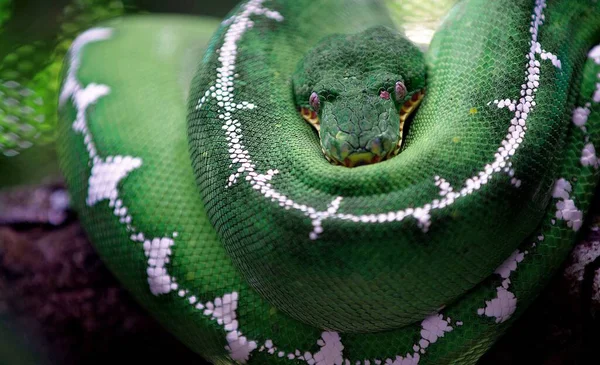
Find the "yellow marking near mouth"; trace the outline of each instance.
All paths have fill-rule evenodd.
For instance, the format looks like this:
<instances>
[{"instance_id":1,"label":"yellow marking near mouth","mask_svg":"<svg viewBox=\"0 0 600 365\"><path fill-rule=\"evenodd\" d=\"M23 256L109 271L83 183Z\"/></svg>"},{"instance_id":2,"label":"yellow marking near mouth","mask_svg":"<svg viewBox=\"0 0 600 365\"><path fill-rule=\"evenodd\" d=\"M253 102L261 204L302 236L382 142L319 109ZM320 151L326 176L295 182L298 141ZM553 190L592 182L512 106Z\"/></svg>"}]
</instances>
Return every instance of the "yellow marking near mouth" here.
<instances>
[{"instance_id":1,"label":"yellow marking near mouth","mask_svg":"<svg viewBox=\"0 0 600 365\"><path fill-rule=\"evenodd\" d=\"M309 108L301 107L300 110L301 116L312 126L319 132L320 132L320 122L317 113L310 109Z\"/></svg>"},{"instance_id":2,"label":"yellow marking near mouth","mask_svg":"<svg viewBox=\"0 0 600 365\"><path fill-rule=\"evenodd\" d=\"M343 164L347 167L353 167L371 164L379 162L381 160L379 156L369 151L364 151L366 152L353 153L346 157Z\"/></svg>"},{"instance_id":3,"label":"yellow marking near mouth","mask_svg":"<svg viewBox=\"0 0 600 365\"><path fill-rule=\"evenodd\" d=\"M400 138L398 142L397 147L393 152L394 155L398 154L403 141L402 137L403 133L404 124L406 120L410 115L420 104L425 94L425 89L423 89L414 93L410 99L405 102L401 108L400 113Z\"/></svg>"}]
</instances>

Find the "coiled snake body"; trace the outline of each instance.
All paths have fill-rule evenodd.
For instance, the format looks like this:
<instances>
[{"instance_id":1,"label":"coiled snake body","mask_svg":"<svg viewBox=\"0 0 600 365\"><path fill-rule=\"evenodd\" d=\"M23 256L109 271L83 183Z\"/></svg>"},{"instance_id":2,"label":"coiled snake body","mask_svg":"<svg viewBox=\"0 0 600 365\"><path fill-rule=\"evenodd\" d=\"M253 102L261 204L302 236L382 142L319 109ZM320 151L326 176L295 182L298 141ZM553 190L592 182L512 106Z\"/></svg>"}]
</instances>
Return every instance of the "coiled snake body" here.
<instances>
[{"instance_id":1,"label":"coiled snake body","mask_svg":"<svg viewBox=\"0 0 600 365\"><path fill-rule=\"evenodd\" d=\"M315 54L314 67L338 63L341 69L322 72L315 82L302 83L313 76L293 76L305 54L329 34L354 34L357 38L394 25L382 3L355 0L309 1L251 0L240 4L221 24L200 61L208 26L195 18L143 16L110 22L82 33L70 48L59 98L59 152L74 204L91 238L108 265L149 311L190 347L214 363L293 364L430 364L475 362L537 294L568 253L582 224L597 182L599 162L594 148L600 140L597 80L600 52L593 47L600 36L600 10L594 1L462 1L451 11L426 53L426 94L395 157L400 134L392 144L359 136L376 125L356 113L378 103L395 102L395 108L376 109L378 123L400 110L405 98L393 99L401 80L409 100L425 87L417 52L402 60L375 50L364 58L391 63L396 75L372 65L367 75L350 66L356 55L339 52L334 43ZM385 161L352 168L332 164L323 156L323 148L341 163L361 165L364 155L354 160L342 151L344 143L358 150L385 150ZM352 122L321 125L321 137L305 122L298 108ZM373 91L361 106L344 98L356 87ZM189 87L197 62L200 68ZM328 78L338 72L341 79Z\"/></svg>"}]
</instances>

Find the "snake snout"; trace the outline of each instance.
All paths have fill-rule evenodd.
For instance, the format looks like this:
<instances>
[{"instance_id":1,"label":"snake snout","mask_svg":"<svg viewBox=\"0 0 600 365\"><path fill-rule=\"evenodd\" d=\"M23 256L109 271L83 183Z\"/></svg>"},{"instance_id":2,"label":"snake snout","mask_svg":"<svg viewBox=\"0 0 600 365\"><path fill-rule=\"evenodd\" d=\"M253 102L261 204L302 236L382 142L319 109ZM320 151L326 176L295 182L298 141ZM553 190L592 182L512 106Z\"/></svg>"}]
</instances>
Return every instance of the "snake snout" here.
<instances>
[{"instance_id":1,"label":"snake snout","mask_svg":"<svg viewBox=\"0 0 600 365\"><path fill-rule=\"evenodd\" d=\"M320 117L320 130L319 135L323 152L329 161L348 167L353 167L377 163L396 155L401 138L400 118L394 104L389 100L383 99L376 95L346 95L338 97L334 100L323 105Z\"/></svg>"},{"instance_id":2,"label":"snake snout","mask_svg":"<svg viewBox=\"0 0 600 365\"><path fill-rule=\"evenodd\" d=\"M355 167L377 163L391 157L394 147L399 141L390 136L383 134L369 140L366 144L360 145L357 147L353 147L351 142L359 141L361 137L355 137L346 133L340 132L333 138L326 138L326 142L323 148L324 153L330 160L347 167Z\"/></svg>"},{"instance_id":3,"label":"snake snout","mask_svg":"<svg viewBox=\"0 0 600 365\"><path fill-rule=\"evenodd\" d=\"M347 167L356 167L375 163L380 162L382 158L378 155L368 151L361 151L363 152L358 152L350 154L349 156L344 159L342 164Z\"/></svg>"}]
</instances>

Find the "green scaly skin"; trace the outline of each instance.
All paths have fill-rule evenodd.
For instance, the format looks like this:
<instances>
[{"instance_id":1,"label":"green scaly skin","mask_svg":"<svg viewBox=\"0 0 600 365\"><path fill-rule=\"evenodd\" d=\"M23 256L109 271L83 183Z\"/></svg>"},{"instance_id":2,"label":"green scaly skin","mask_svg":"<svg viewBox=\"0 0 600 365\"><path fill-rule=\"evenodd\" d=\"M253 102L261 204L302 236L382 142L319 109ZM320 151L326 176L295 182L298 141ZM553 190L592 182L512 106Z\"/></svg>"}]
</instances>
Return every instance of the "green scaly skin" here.
<instances>
[{"instance_id":1,"label":"green scaly skin","mask_svg":"<svg viewBox=\"0 0 600 365\"><path fill-rule=\"evenodd\" d=\"M398 151L401 138L400 117L400 110L404 103L425 87L425 63L421 52L407 39L385 27L375 27L353 36L338 35L326 38L308 52L305 58L301 60L293 77L295 101L298 106L313 109L319 117L320 123L319 135L321 146L326 156L340 164L353 159L370 162L375 156L380 161L392 156ZM402 82L407 89L406 95L397 100L394 96L396 82ZM314 91L319 96L320 106L316 111L309 105L309 98ZM388 92L382 97L381 91Z\"/></svg>"},{"instance_id":2,"label":"green scaly skin","mask_svg":"<svg viewBox=\"0 0 600 365\"><path fill-rule=\"evenodd\" d=\"M375 25L394 26L382 4L355 0L315 1L253 0L241 4L220 26L201 57L213 24L206 20L148 17L114 21L80 35L68 57L60 100L59 152L74 204L93 242L112 270L150 312L192 349L216 364L474 364L500 334L519 316L558 268L575 242L599 176L594 146L600 142L600 106L593 98L600 66L587 53L600 39L600 5L576 0L526 2L473 0L461 2L450 14L427 51L427 94L415 117L401 154L384 162L353 169L332 165L324 159L318 137L297 112L291 79L300 59L321 39L329 35L358 33ZM190 87L191 76L199 59L202 63Z\"/></svg>"}]
</instances>

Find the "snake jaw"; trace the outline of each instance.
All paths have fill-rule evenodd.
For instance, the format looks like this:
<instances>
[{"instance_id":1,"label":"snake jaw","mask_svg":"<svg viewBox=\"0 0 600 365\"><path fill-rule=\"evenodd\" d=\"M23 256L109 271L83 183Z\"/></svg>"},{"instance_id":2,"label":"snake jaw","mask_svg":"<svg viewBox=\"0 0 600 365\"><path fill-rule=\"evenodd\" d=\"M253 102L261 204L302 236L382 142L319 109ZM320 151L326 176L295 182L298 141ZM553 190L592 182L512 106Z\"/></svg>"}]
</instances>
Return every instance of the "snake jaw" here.
<instances>
[{"instance_id":1,"label":"snake jaw","mask_svg":"<svg viewBox=\"0 0 600 365\"><path fill-rule=\"evenodd\" d=\"M304 120L308 122L311 126L317 130L317 132L320 132L320 122L318 116L316 112L309 108L304 107L300 107L300 112Z\"/></svg>"},{"instance_id":2,"label":"snake jaw","mask_svg":"<svg viewBox=\"0 0 600 365\"><path fill-rule=\"evenodd\" d=\"M340 163L340 162L334 159L327 155L326 151L322 148L322 152L324 155L327 161L334 164L339 165Z\"/></svg>"},{"instance_id":3,"label":"snake jaw","mask_svg":"<svg viewBox=\"0 0 600 365\"><path fill-rule=\"evenodd\" d=\"M394 156L398 154L402 145L403 139L403 130L405 122L411 114L415 111L422 101L425 94L425 88L420 90L412 94L412 95L402 106L399 113L400 117L400 138L398 142L397 146L386 159Z\"/></svg>"}]
</instances>

